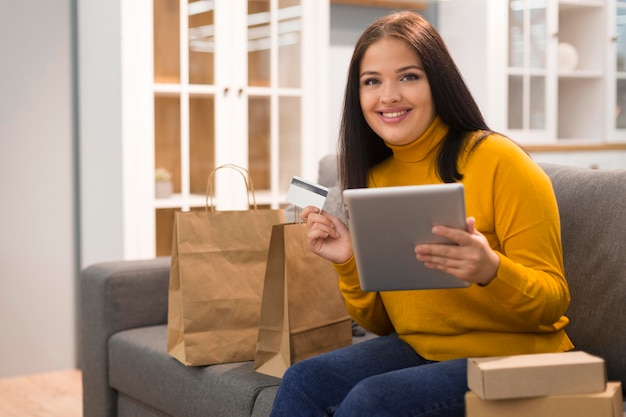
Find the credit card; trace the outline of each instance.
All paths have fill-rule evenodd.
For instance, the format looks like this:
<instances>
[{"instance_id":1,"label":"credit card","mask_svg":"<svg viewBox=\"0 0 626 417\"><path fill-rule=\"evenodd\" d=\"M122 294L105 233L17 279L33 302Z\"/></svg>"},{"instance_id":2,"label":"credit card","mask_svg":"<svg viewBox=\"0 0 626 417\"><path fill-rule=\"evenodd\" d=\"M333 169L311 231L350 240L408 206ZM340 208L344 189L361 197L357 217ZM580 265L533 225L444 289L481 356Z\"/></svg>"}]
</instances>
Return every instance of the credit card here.
<instances>
[{"instance_id":1,"label":"credit card","mask_svg":"<svg viewBox=\"0 0 626 417\"><path fill-rule=\"evenodd\" d=\"M289 187L286 198L288 202L298 207L303 208L309 206L313 206L322 209L329 191L327 187L311 182L299 177L294 176Z\"/></svg>"}]
</instances>

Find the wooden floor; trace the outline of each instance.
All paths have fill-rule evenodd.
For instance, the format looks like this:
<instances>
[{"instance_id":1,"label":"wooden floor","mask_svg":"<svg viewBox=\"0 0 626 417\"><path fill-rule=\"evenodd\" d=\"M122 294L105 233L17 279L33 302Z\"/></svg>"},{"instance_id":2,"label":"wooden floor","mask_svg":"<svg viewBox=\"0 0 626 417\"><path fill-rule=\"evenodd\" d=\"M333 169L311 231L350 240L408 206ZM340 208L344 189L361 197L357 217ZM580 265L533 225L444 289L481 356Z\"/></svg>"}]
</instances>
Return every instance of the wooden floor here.
<instances>
[{"instance_id":1,"label":"wooden floor","mask_svg":"<svg viewBox=\"0 0 626 417\"><path fill-rule=\"evenodd\" d=\"M79 370L65 371L11 378L0 379L0 417L82 417L82 391L81 374Z\"/></svg>"}]
</instances>

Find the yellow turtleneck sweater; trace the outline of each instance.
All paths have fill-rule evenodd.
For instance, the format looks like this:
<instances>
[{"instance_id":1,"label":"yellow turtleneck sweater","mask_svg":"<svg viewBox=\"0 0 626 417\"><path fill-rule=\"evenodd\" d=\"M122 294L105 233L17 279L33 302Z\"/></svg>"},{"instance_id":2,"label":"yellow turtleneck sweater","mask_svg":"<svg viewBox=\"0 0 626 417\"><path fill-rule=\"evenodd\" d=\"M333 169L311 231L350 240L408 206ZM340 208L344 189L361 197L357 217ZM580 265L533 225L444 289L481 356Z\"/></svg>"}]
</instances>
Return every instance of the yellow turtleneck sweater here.
<instances>
[{"instance_id":1,"label":"yellow turtleneck sweater","mask_svg":"<svg viewBox=\"0 0 626 417\"><path fill-rule=\"evenodd\" d=\"M339 286L351 316L364 328L378 334L387 334L394 331L423 357L437 361L468 357L570 351L573 347L564 330L569 320L564 315L570 300L568 287L564 278L558 207L549 178L518 146L508 139L492 133L471 152L466 151L461 155L459 166L465 190L467 216L475 216L477 229L486 236L492 249L500 256L500 264L495 278L486 286L472 285L467 288L455 289L379 292L364 292L360 289L355 258L334 266L339 274ZM436 158L440 143L448 129L437 117L424 134L411 144L402 146L387 145L393 150L393 156L375 167L370 174L370 187L379 187L441 183L436 172Z\"/></svg>"}]
</instances>

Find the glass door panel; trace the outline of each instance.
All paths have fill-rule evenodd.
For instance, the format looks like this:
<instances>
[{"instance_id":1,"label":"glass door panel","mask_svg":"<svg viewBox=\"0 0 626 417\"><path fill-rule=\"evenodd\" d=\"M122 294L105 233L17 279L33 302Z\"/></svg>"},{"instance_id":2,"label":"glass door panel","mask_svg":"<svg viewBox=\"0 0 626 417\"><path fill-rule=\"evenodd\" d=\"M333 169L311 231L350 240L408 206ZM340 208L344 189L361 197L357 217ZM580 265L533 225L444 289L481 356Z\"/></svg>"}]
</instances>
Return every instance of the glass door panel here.
<instances>
[{"instance_id":1,"label":"glass door panel","mask_svg":"<svg viewBox=\"0 0 626 417\"><path fill-rule=\"evenodd\" d=\"M511 1L509 9L509 56L508 63L509 67L520 68L523 66L524 60L525 40L524 42L524 11L522 1Z\"/></svg>"},{"instance_id":2,"label":"glass door panel","mask_svg":"<svg viewBox=\"0 0 626 417\"><path fill-rule=\"evenodd\" d=\"M508 59L509 65L508 88L508 129L517 130L541 130L546 128L547 95L546 90L547 56L547 0L509 0L509 50Z\"/></svg>"},{"instance_id":3,"label":"glass door panel","mask_svg":"<svg viewBox=\"0 0 626 417\"><path fill-rule=\"evenodd\" d=\"M269 190L271 187L271 129L270 125L271 105L269 97L250 97L248 107L248 124L249 128L248 143L248 168L256 190Z\"/></svg>"},{"instance_id":4,"label":"glass door panel","mask_svg":"<svg viewBox=\"0 0 626 417\"><path fill-rule=\"evenodd\" d=\"M155 98L155 170L160 168L168 171L171 175L173 186L173 193L181 193L181 170L180 157L181 153L180 140L180 98L175 96L161 96Z\"/></svg>"},{"instance_id":5,"label":"glass door panel","mask_svg":"<svg viewBox=\"0 0 626 417\"><path fill-rule=\"evenodd\" d=\"M270 86L271 50L272 45L271 30L271 26L270 1L256 0L248 0L248 15L247 19L248 31L248 86L265 87Z\"/></svg>"},{"instance_id":6,"label":"glass door panel","mask_svg":"<svg viewBox=\"0 0 626 417\"><path fill-rule=\"evenodd\" d=\"M616 119L615 128L620 129L626 129L626 79L618 79L616 82L616 95L617 93L615 115Z\"/></svg>"},{"instance_id":7,"label":"glass door panel","mask_svg":"<svg viewBox=\"0 0 626 417\"><path fill-rule=\"evenodd\" d=\"M546 78L543 76L532 76L530 79L530 90L529 107L530 116L529 125L530 129L542 130L546 128L546 91L545 82Z\"/></svg>"},{"instance_id":8,"label":"glass door panel","mask_svg":"<svg viewBox=\"0 0 626 417\"><path fill-rule=\"evenodd\" d=\"M301 87L300 73L302 34L302 8L300 4L300 0L280 0L278 13L279 21L278 26L279 64L278 75L279 87L292 88L297 88Z\"/></svg>"},{"instance_id":9,"label":"glass door panel","mask_svg":"<svg viewBox=\"0 0 626 417\"><path fill-rule=\"evenodd\" d=\"M530 68L546 69L546 57L547 51L546 47L547 33L546 5L544 1L535 0L531 2L531 8L529 11L529 33L527 45L528 45L529 64Z\"/></svg>"},{"instance_id":10,"label":"glass door panel","mask_svg":"<svg viewBox=\"0 0 626 417\"><path fill-rule=\"evenodd\" d=\"M214 21L214 10L212 1L189 0L188 3L189 65L189 84L203 84L214 85L214 79L215 30Z\"/></svg>"},{"instance_id":11,"label":"glass door panel","mask_svg":"<svg viewBox=\"0 0 626 417\"><path fill-rule=\"evenodd\" d=\"M618 5L616 16L616 55L617 53L616 68L617 72L626 72L626 2L618 3Z\"/></svg>"},{"instance_id":12,"label":"glass door panel","mask_svg":"<svg viewBox=\"0 0 626 417\"><path fill-rule=\"evenodd\" d=\"M509 76L508 85L508 128L518 130L523 128L523 116L524 112L523 99L523 76Z\"/></svg>"},{"instance_id":13,"label":"glass door panel","mask_svg":"<svg viewBox=\"0 0 626 417\"><path fill-rule=\"evenodd\" d=\"M213 97L190 97L190 137L189 150L190 172L190 193L204 196L206 192L206 183L210 173L214 167L215 153L214 133L215 129L214 115L215 101Z\"/></svg>"},{"instance_id":14,"label":"glass door panel","mask_svg":"<svg viewBox=\"0 0 626 417\"><path fill-rule=\"evenodd\" d=\"M291 182L292 177L299 173L301 165L301 127L302 123L301 118L301 98L297 97L281 97L279 100L279 157L279 191L282 195L286 193Z\"/></svg>"},{"instance_id":15,"label":"glass door panel","mask_svg":"<svg viewBox=\"0 0 626 417\"><path fill-rule=\"evenodd\" d=\"M154 2L153 7L154 41L154 82L159 83L178 83L180 80L180 39L179 0L159 0Z\"/></svg>"},{"instance_id":16,"label":"glass door panel","mask_svg":"<svg viewBox=\"0 0 626 417\"><path fill-rule=\"evenodd\" d=\"M616 81L615 126L616 129L626 129L626 1L620 1L617 3L616 18Z\"/></svg>"}]
</instances>

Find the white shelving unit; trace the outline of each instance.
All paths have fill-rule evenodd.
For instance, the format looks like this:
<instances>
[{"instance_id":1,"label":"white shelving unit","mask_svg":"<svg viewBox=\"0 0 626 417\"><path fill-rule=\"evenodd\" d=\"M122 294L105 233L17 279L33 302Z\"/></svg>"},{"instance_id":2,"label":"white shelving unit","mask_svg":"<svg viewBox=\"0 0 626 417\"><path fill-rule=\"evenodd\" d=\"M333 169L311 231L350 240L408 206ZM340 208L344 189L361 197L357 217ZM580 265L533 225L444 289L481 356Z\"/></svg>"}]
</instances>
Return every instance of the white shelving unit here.
<instances>
[{"instance_id":1,"label":"white shelving unit","mask_svg":"<svg viewBox=\"0 0 626 417\"><path fill-rule=\"evenodd\" d=\"M619 0L450 0L439 4L439 21L442 35L493 129L503 132L524 145L588 146L626 143L626 123L617 116L621 102L626 103L626 97L625 30L626 1Z\"/></svg>"},{"instance_id":2,"label":"white shelving unit","mask_svg":"<svg viewBox=\"0 0 626 417\"><path fill-rule=\"evenodd\" d=\"M325 115L318 110L324 108L327 58L329 2L311 0L233 1L220 1L154 0L154 35L155 168L163 167L173 172L175 194L167 199L154 199L153 206L156 211L157 254L168 254L174 211L206 207L206 182L212 168L226 163L235 164L248 169L255 187L255 196L258 204L275 208L285 203L286 192L293 175L315 178L317 174L317 161L329 151L319 139L325 130ZM215 206L221 210L246 209L248 201L242 179L237 173L220 170L215 175Z\"/></svg>"},{"instance_id":3,"label":"white shelving unit","mask_svg":"<svg viewBox=\"0 0 626 417\"><path fill-rule=\"evenodd\" d=\"M169 254L174 211L205 207L206 182L211 169L226 162L249 168L256 190L256 200L260 205L276 207L282 204L292 175L316 179L318 159L329 152L327 140L320 140L327 132L327 89L329 0L115 0L98 9L92 0L79 0L81 36L95 40L98 50L81 48L81 117L86 123L80 138L85 150L97 153L102 158L84 169L84 188L95 190L86 205L114 214L115 222L104 225L95 214L86 219L84 245L89 263L108 259L100 256L103 236L111 236L111 246L123 246L123 259L147 258ZM245 187L237 174L221 170L216 174L215 201L219 210L241 209L246 206ZM172 173L174 193L170 198L155 198L155 170L161 166ZM110 178L99 176L113 161L123 168ZM105 152L100 152L102 143L114 144Z\"/></svg>"},{"instance_id":4,"label":"white shelving unit","mask_svg":"<svg viewBox=\"0 0 626 417\"><path fill-rule=\"evenodd\" d=\"M612 29L609 33L611 40L608 56L612 58L608 65L612 75L610 79L609 90L607 95L608 103L615 105L615 113L607 112L607 125L612 127L612 135L608 138L612 142L621 143L626 142L626 0L616 0L615 7L610 9L608 28Z\"/></svg>"}]
</instances>

